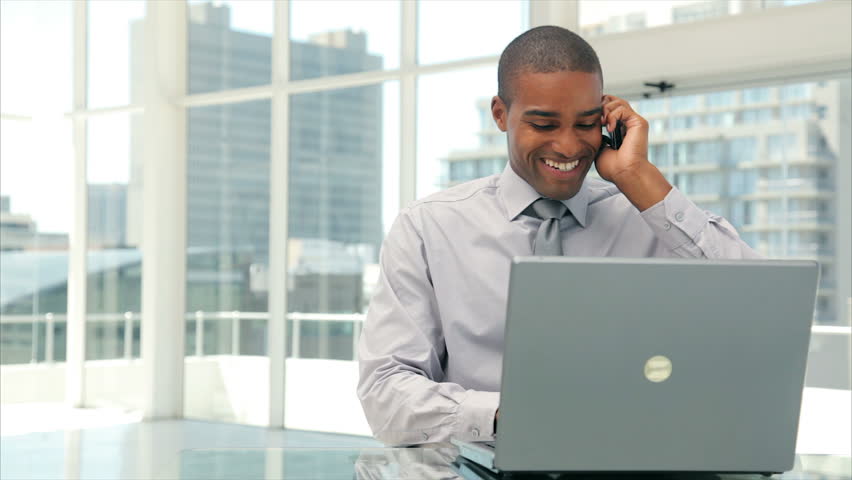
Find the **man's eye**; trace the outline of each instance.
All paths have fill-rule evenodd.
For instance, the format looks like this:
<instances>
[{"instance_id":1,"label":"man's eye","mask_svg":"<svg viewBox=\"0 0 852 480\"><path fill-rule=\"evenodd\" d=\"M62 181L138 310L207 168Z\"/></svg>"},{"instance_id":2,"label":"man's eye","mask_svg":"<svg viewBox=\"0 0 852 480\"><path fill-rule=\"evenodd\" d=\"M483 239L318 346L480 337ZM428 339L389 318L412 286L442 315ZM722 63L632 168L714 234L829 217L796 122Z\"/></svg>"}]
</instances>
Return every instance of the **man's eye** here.
<instances>
[{"instance_id":1,"label":"man's eye","mask_svg":"<svg viewBox=\"0 0 852 480\"><path fill-rule=\"evenodd\" d=\"M594 128L597 124L578 124L576 125L578 128L585 129L590 129Z\"/></svg>"},{"instance_id":2,"label":"man's eye","mask_svg":"<svg viewBox=\"0 0 852 480\"><path fill-rule=\"evenodd\" d=\"M552 130L556 128L556 125L549 124L543 125L534 123L530 123L531 126L537 130Z\"/></svg>"}]
</instances>

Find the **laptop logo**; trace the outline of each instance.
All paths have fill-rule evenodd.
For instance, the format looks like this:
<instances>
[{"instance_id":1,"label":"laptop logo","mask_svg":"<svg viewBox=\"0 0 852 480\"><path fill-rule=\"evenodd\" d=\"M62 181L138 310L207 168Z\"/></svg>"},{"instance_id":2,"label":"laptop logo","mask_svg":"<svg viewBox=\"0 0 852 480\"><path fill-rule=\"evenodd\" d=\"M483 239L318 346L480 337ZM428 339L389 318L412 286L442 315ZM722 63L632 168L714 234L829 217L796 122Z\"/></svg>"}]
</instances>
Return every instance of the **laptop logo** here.
<instances>
[{"instance_id":1,"label":"laptop logo","mask_svg":"<svg viewBox=\"0 0 852 480\"><path fill-rule=\"evenodd\" d=\"M644 368L644 375L650 382L659 383L665 381L671 376L672 370L672 363L670 359L661 355L650 357L646 362Z\"/></svg>"}]
</instances>

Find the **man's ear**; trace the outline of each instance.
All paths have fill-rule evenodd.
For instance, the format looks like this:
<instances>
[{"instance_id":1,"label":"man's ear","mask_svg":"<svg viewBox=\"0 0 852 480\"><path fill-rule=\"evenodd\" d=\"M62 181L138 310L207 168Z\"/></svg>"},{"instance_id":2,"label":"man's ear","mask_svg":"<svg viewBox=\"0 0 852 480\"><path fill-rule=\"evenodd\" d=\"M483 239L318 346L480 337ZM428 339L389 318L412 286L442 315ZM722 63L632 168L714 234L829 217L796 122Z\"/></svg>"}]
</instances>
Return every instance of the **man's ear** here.
<instances>
[{"instance_id":1,"label":"man's ear","mask_svg":"<svg viewBox=\"0 0 852 480\"><path fill-rule=\"evenodd\" d=\"M507 126L508 108L499 96L493 96L491 104L491 110L493 118L500 131L505 132L507 131Z\"/></svg>"}]
</instances>

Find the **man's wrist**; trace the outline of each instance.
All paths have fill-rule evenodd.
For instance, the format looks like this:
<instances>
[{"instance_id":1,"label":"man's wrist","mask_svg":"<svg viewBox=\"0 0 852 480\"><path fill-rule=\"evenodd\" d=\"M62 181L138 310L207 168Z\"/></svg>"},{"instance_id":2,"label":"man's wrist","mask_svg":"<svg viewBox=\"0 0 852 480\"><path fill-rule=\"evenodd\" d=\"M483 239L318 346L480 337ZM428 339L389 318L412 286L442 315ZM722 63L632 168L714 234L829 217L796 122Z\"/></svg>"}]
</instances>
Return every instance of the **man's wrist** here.
<instances>
[{"instance_id":1,"label":"man's wrist","mask_svg":"<svg viewBox=\"0 0 852 480\"><path fill-rule=\"evenodd\" d=\"M663 200L672 188L671 185L657 168L649 162L643 162L636 167L622 171L614 177L613 181L618 188L639 211L643 211Z\"/></svg>"}]
</instances>

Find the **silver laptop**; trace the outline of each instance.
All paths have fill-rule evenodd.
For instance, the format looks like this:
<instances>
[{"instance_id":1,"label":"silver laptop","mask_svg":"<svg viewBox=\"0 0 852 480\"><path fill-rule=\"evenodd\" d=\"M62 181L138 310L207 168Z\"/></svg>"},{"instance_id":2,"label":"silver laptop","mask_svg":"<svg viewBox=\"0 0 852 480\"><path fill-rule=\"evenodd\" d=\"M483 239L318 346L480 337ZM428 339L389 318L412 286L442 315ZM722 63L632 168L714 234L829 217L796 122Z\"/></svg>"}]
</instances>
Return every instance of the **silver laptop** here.
<instances>
[{"instance_id":1,"label":"silver laptop","mask_svg":"<svg viewBox=\"0 0 852 480\"><path fill-rule=\"evenodd\" d=\"M819 270L816 261L722 261L550 257L520 257L513 262L510 279L497 440L490 445L453 440L462 456L492 471L529 472L783 472L793 468L801 400Z\"/></svg>"}]
</instances>

